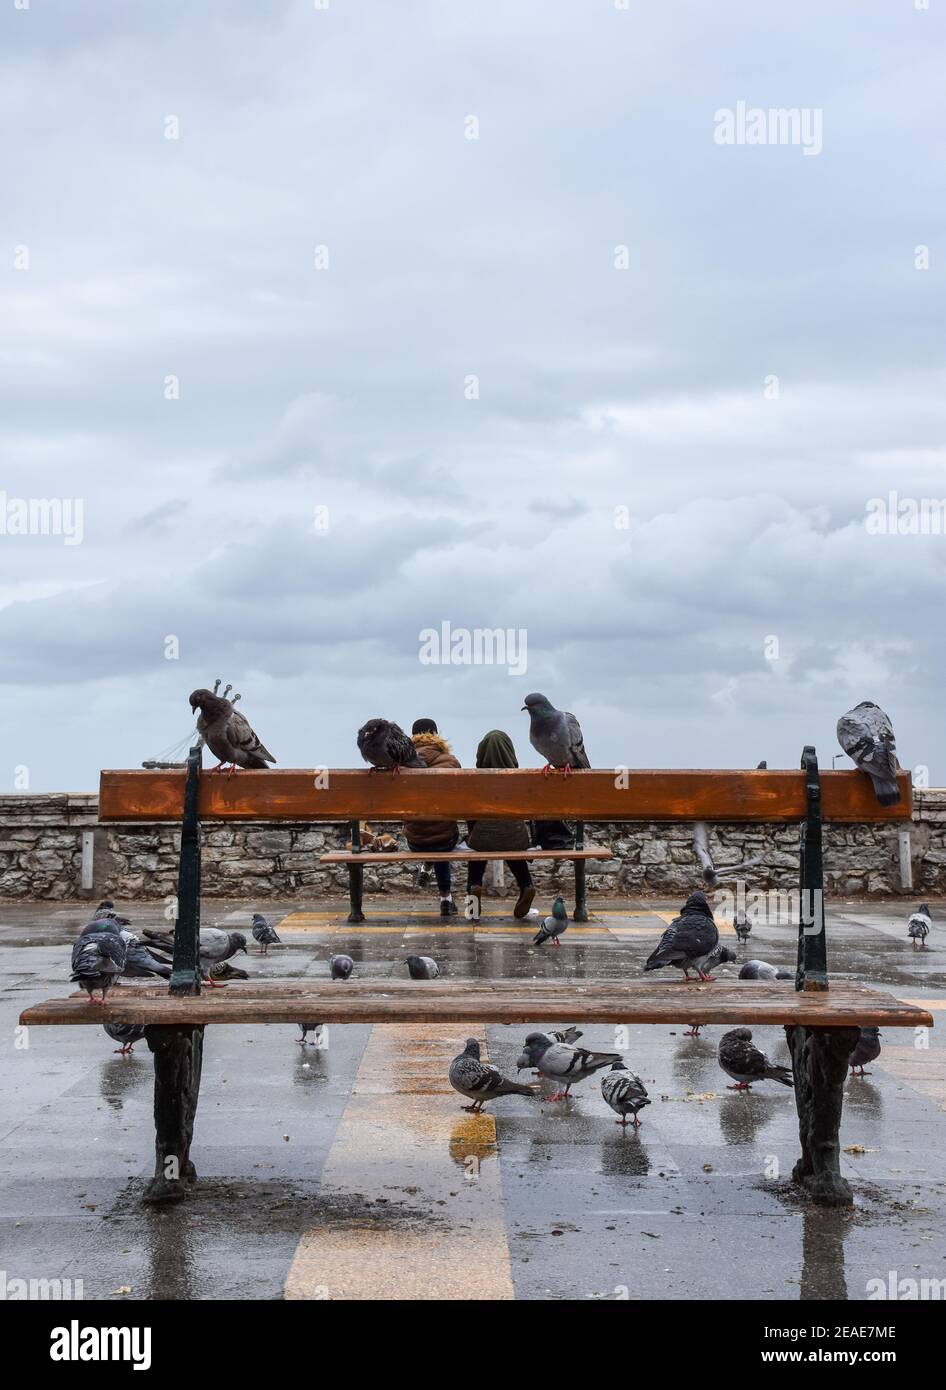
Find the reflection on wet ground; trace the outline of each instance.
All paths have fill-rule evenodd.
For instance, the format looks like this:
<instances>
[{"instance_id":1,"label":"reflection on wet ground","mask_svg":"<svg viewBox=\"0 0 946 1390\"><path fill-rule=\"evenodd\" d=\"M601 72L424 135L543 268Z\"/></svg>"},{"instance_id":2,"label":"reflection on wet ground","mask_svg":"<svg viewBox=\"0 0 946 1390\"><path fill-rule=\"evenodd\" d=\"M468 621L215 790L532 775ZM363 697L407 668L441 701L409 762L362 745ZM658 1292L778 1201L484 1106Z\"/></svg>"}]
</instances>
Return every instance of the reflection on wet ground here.
<instances>
[{"instance_id":1,"label":"reflection on wet ground","mask_svg":"<svg viewBox=\"0 0 946 1390\"><path fill-rule=\"evenodd\" d=\"M299 1046L296 1028L241 1026L209 1028L194 1154L201 1180L192 1199L171 1210L144 1209L138 1201L151 1161L152 1060L144 1042L127 1058L96 1028L31 1029L26 1049L13 1030L21 1006L66 989L68 948L86 918L82 906L33 904L0 907L0 1001L9 1049L0 1077L0 1233L8 1275L83 1278L86 1295L139 1298L416 1297L571 1299L702 1297L856 1299L891 1270L942 1278L946 1205L946 1054L942 1037L890 1030L869 1076L848 1081L843 1126L844 1166L858 1197L854 1212L826 1212L801 1202L786 1181L798 1152L792 1091L772 1084L748 1094L730 1092L716 1061L719 1026L687 1039L683 1028L630 1026L626 1054L651 1093L640 1132L621 1132L594 1079L577 1085L568 1103L509 1096L482 1116L467 1115L445 1079L448 1061L472 1033L506 1074L513 1074L526 1026L331 1027L318 1046ZM599 907L587 927L570 927L560 951L538 951L495 899L477 928L425 915L428 904L373 901L363 928L346 924L342 904L271 912L285 944L248 962L254 979L324 975L329 954L346 951L364 978L403 972L407 951L434 955L453 977L635 978L674 904L619 903ZM904 934L910 904L840 905L829 912L829 963L833 976L882 985L904 998L928 1000L937 1018L946 998L946 942L914 954ZM757 928L741 953L792 967L795 930L787 923ZM249 914L241 903L206 903L204 924L245 925ZM781 1030L759 1028L755 1040L776 1060L788 1060ZM162 923L160 904L120 904L139 926ZM581 1042L613 1051L615 1030L591 1026Z\"/></svg>"}]
</instances>

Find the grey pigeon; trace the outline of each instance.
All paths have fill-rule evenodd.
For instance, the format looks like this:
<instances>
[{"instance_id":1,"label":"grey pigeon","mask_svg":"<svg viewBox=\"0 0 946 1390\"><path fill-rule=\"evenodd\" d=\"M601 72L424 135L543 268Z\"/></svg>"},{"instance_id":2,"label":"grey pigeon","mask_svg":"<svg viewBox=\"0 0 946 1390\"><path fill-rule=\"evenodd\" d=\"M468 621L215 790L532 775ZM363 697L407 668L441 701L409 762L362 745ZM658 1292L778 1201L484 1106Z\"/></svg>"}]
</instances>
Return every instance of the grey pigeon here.
<instances>
[{"instance_id":1,"label":"grey pigeon","mask_svg":"<svg viewBox=\"0 0 946 1390\"><path fill-rule=\"evenodd\" d=\"M860 1068L859 1075L863 1076L872 1074L864 1071L864 1064L874 1060L880 1055L881 1049L880 1039L881 1035L879 1028L875 1026L860 1028L860 1038L850 1055L848 1064L851 1068L852 1078L856 1073L856 1069Z\"/></svg>"},{"instance_id":2,"label":"grey pigeon","mask_svg":"<svg viewBox=\"0 0 946 1390\"><path fill-rule=\"evenodd\" d=\"M217 963L228 960L238 952L247 953L246 937L241 932L229 932L216 928L201 928L199 932L199 963L202 975L214 987L219 982L209 977L210 967ZM153 947L173 954L174 944L174 932L161 932L145 928L142 933Z\"/></svg>"},{"instance_id":3,"label":"grey pigeon","mask_svg":"<svg viewBox=\"0 0 946 1390\"><path fill-rule=\"evenodd\" d=\"M925 943L932 926L932 920L928 904L924 903L910 917L907 924L908 934L912 941L913 950L926 949Z\"/></svg>"},{"instance_id":4,"label":"grey pigeon","mask_svg":"<svg viewBox=\"0 0 946 1390\"><path fill-rule=\"evenodd\" d=\"M102 1026L109 1037L122 1044L120 1048L116 1050L120 1055L128 1055L132 1053L134 1044L145 1037L145 1026L137 1024L126 1024L106 1023Z\"/></svg>"},{"instance_id":5,"label":"grey pigeon","mask_svg":"<svg viewBox=\"0 0 946 1390\"><path fill-rule=\"evenodd\" d=\"M761 760L757 765L756 770L767 770L767 760Z\"/></svg>"},{"instance_id":6,"label":"grey pigeon","mask_svg":"<svg viewBox=\"0 0 946 1390\"><path fill-rule=\"evenodd\" d=\"M689 979L689 969L696 969L701 980L711 979L705 968L719 943L719 934L706 896L699 890L689 896L678 917L674 919L664 932L657 946L645 962L644 971L649 972L671 964L683 970L685 979Z\"/></svg>"},{"instance_id":7,"label":"grey pigeon","mask_svg":"<svg viewBox=\"0 0 946 1390\"><path fill-rule=\"evenodd\" d=\"M226 763L230 763L230 776L237 768L250 769L265 769L268 763L275 763L276 759L264 746L244 716L236 711L231 701L206 689L197 689L190 695L189 702L192 709L200 708L201 712L197 722L198 732L219 762L214 771L221 770Z\"/></svg>"},{"instance_id":8,"label":"grey pigeon","mask_svg":"<svg viewBox=\"0 0 946 1390\"><path fill-rule=\"evenodd\" d=\"M411 955L406 960L411 978L415 980L431 980L439 977L441 972L437 962L430 957Z\"/></svg>"},{"instance_id":9,"label":"grey pigeon","mask_svg":"<svg viewBox=\"0 0 946 1390\"><path fill-rule=\"evenodd\" d=\"M734 920L734 929L737 939L740 944L746 944L751 933L751 923L744 912L740 911L736 913Z\"/></svg>"},{"instance_id":10,"label":"grey pigeon","mask_svg":"<svg viewBox=\"0 0 946 1390\"><path fill-rule=\"evenodd\" d=\"M280 939L274 929L262 914L254 913L252 919L251 930L253 938L261 946L260 955L268 955L269 944L280 944Z\"/></svg>"},{"instance_id":11,"label":"grey pigeon","mask_svg":"<svg viewBox=\"0 0 946 1390\"><path fill-rule=\"evenodd\" d=\"M628 1113L632 1116L631 1123L636 1128L641 1124L636 1113L650 1102L647 1091L639 1077L627 1068L622 1059L613 1063L611 1069L602 1076L600 1084L602 1096L611 1109L621 1117L617 1122L626 1130Z\"/></svg>"},{"instance_id":12,"label":"grey pigeon","mask_svg":"<svg viewBox=\"0 0 946 1390\"><path fill-rule=\"evenodd\" d=\"M107 991L123 973L126 963L127 947L117 926L104 920L91 922L80 934L73 945L71 961L71 981L78 983L88 992L90 1004L104 1005ZM101 992L99 1000L94 997L96 991Z\"/></svg>"},{"instance_id":13,"label":"grey pigeon","mask_svg":"<svg viewBox=\"0 0 946 1390\"><path fill-rule=\"evenodd\" d=\"M526 1036L524 1049L517 1061L517 1068L521 1070L530 1066L536 1069L544 1076L560 1084L564 1087L547 1098L551 1101L568 1098L570 1088L573 1084L622 1059L619 1053L600 1053L558 1042L551 1043L546 1033L534 1032Z\"/></svg>"},{"instance_id":14,"label":"grey pigeon","mask_svg":"<svg viewBox=\"0 0 946 1390\"><path fill-rule=\"evenodd\" d=\"M171 974L171 966L165 961L154 955L139 939L136 934L122 927L120 934L126 945L126 962L123 975L130 978L145 978L153 976L169 979Z\"/></svg>"},{"instance_id":15,"label":"grey pigeon","mask_svg":"<svg viewBox=\"0 0 946 1390\"><path fill-rule=\"evenodd\" d=\"M426 764L420 757L410 736L397 724L380 718L375 718L367 721L358 732L357 745L363 759L375 769L390 769L397 773L402 767L417 768L426 768Z\"/></svg>"},{"instance_id":16,"label":"grey pigeon","mask_svg":"<svg viewBox=\"0 0 946 1390\"><path fill-rule=\"evenodd\" d=\"M297 1040L301 1046L307 1045L307 1035L309 1031L317 1031L322 1025L314 1021L306 1022L300 1021L297 1026L301 1029L301 1035ZM312 1044L317 1046L319 1044Z\"/></svg>"},{"instance_id":17,"label":"grey pigeon","mask_svg":"<svg viewBox=\"0 0 946 1390\"><path fill-rule=\"evenodd\" d=\"M896 755L896 742L890 719L880 707L869 701L863 701L838 719L837 736L841 746L858 768L870 777L880 806L892 806L902 799L897 781L898 761Z\"/></svg>"},{"instance_id":18,"label":"grey pigeon","mask_svg":"<svg viewBox=\"0 0 946 1390\"><path fill-rule=\"evenodd\" d=\"M556 709L545 696L539 693L533 693L526 696L522 709L530 714L530 743L546 760L545 775L549 774L552 768L563 769L567 777L574 768L587 769L591 766L584 747L582 732L577 719L572 713Z\"/></svg>"},{"instance_id":19,"label":"grey pigeon","mask_svg":"<svg viewBox=\"0 0 946 1390\"><path fill-rule=\"evenodd\" d=\"M792 1070L781 1065L773 1063L752 1043L752 1033L748 1028L740 1027L725 1033L719 1042L718 1059L723 1070L733 1078L735 1084L727 1088L735 1090L749 1090L752 1084L768 1079L775 1080L786 1086L793 1086Z\"/></svg>"},{"instance_id":20,"label":"grey pigeon","mask_svg":"<svg viewBox=\"0 0 946 1390\"><path fill-rule=\"evenodd\" d=\"M208 968L207 977L210 982L218 983L233 980L249 980L249 975L247 971L231 964L229 960L216 962Z\"/></svg>"},{"instance_id":21,"label":"grey pigeon","mask_svg":"<svg viewBox=\"0 0 946 1390\"><path fill-rule=\"evenodd\" d=\"M352 974L354 967L354 960L346 954L333 954L329 961L330 976L334 980L347 980Z\"/></svg>"},{"instance_id":22,"label":"grey pigeon","mask_svg":"<svg viewBox=\"0 0 946 1390\"><path fill-rule=\"evenodd\" d=\"M560 947L560 937L568 927L568 916L562 896L558 896L553 903L552 914L544 919L537 933L533 939L533 945L538 946L542 945L545 941L552 940L556 947Z\"/></svg>"},{"instance_id":23,"label":"grey pigeon","mask_svg":"<svg viewBox=\"0 0 946 1390\"><path fill-rule=\"evenodd\" d=\"M563 1030L550 1030L543 1035L551 1043L563 1043L570 1044L576 1042L583 1034L581 1030L571 1024L569 1027ZM520 1061L520 1069L528 1064L528 1057L524 1062L521 1056ZM537 1070L535 1074L539 1074Z\"/></svg>"},{"instance_id":24,"label":"grey pigeon","mask_svg":"<svg viewBox=\"0 0 946 1390\"><path fill-rule=\"evenodd\" d=\"M779 969L763 960L753 959L744 963L737 977L741 980L789 980L794 978L793 973Z\"/></svg>"},{"instance_id":25,"label":"grey pigeon","mask_svg":"<svg viewBox=\"0 0 946 1390\"><path fill-rule=\"evenodd\" d=\"M449 1068L448 1077L453 1088L473 1102L462 1109L478 1114L486 1101L512 1094L533 1097L537 1094L535 1088L504 1078L495 1066L480 1061L480 1044L475 1038L469 1038L466 1043L464 1051L452 1060Z\"/></svg>"}]
</instances>

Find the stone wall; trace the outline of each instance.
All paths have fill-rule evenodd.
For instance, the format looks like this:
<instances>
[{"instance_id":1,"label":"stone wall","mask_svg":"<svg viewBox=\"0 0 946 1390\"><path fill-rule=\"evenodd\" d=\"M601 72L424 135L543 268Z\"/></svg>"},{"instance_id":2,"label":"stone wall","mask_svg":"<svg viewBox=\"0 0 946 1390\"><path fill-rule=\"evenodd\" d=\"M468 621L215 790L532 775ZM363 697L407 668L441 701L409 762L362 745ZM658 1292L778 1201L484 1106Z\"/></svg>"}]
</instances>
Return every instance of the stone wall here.
<instances>
[{"instance_id":1,"label":"stone wall","mask_svg":"<svg viewBox=\"0 0 946 1390\"><path fill-rule=\"evenodd\" d=\"M97 796L70 794L0 796L0 898L57 900L108 895L121 899L173 897L176 888L179 833L174 826L159 824L97 824ZM347 894L348 877L344 867L321 867L317 861L324 850L343 847L350 835L348 824L209 823L204 827L203 892L209 897L313 899ZM692 889L698 877L690 827L684 824L615 823L587 826L587 841L611 846L614 858L587 863L590 894L675 896ZM826 825L825 830L826 890L835 896L900 894L898 824ZM797 885L798 831L796 826L720 825L710 831L710 850L718 867L761 856L764 863L743 875L753 891ZM946 895L946 789L917 791L911 836L914 897ZM365 891L399 893L411 890L413 866L394 864L365 870ZM572 866L567 863L533 866L536 879L545 886L572 884ZM93 835L93 875L91 888L81 887L82 832ZM456 890L463 891L462 875L456 874Z\"/></svg>"}]
</instances>

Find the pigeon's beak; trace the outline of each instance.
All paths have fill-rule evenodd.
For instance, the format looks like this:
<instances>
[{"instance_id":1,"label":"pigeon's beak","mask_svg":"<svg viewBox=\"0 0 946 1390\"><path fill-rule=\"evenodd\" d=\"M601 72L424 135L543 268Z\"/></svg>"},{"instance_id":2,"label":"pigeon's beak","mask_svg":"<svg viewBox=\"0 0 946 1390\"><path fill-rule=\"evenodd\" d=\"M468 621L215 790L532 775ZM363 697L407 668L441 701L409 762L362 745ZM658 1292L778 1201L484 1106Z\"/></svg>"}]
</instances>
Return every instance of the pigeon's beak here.
<instances>
[{"instance_id":1,"label":"pigeon's beak","mask_svg":"<svg viewBox=\"0 0 946 1390\"><path fill-rule=\"evenodd\" d=\"M242 953L247 954L248 952L247 948L248 947L244 946L239 948L239 949Z\"/></svg>"},{"instance_id":2,"label":"pigeon's beak","mask_svg":"<svg viewBox=\"0 0 946 1390\"><path fill-rule=\"evenodd\" d=\"M527 706L524 704L521 708L520 712L524 712L527 711Z\"/></svg>"}]
</instances>

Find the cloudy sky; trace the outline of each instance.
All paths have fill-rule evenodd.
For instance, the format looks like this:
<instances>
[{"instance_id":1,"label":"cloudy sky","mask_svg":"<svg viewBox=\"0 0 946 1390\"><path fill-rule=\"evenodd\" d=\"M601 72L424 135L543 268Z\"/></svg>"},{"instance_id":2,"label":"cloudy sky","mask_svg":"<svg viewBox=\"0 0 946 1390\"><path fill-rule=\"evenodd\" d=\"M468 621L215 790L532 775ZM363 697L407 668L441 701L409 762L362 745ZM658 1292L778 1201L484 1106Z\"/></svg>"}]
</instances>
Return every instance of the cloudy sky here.
<instances>
[{"instance_id":1,"label":"cloudy sky","mask_svg":"<svg viewBox=\"0 0 946 1390\"><path fill-rule=\"evenodd\" d=\"M0 17L2 164L0 591L2 789L62 790L94 790L100 767L133 766L187 738L190 690L223 677L282 766L356 765L355 731L366 717L434 717L468 763L483 731L505 727L531 764L521 697L536 688L579 715L595 766L794 766L807 741L830 763L838 713L869 697L892 713L902 762L946 782L943 724L945 536L868 533L869 499L946 497L944 5L880 0L657 4L656 0L327 0L157 0L153 2L8 0ZM419 633L447 622L455 630L503 627L526 633L528 666L422 664ZM719 144L717 111L794 108L821 122L820 153L798 144ZM82 540L15 533L16 499L81 499Z\"/></svg>"}]
</instances>

